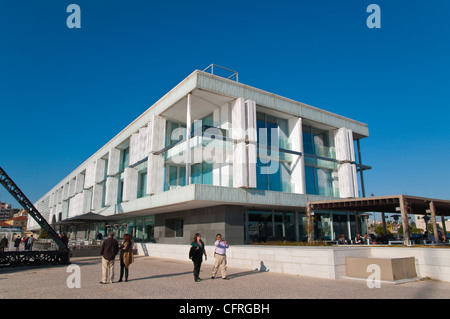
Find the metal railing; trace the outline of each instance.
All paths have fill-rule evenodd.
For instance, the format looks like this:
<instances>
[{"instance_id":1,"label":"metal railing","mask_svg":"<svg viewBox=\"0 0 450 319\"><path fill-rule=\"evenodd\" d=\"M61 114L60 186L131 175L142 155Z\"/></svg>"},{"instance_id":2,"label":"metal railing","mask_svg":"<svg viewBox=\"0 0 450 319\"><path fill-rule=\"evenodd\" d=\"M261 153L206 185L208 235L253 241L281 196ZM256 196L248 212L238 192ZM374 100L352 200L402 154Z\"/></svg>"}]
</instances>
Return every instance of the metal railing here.
<instances>
[{"instance_id":1,"label":"metal railing","mask_svg":"<svg viewBox=\"0 0 450 319\"><path fill-rule=\"evenodd\" d=\"M213 64L210 64L208 67L203 70L203 72L208 72L209 69L212 75L216 75L220 76L222 75L214 74L214 69L219 69L231 72L231 75L227 77L225 76L221 76L223 77L232 80L234 79L237 83L238 81L238 72L221 66Z\"/></svg>"}]
</instances>

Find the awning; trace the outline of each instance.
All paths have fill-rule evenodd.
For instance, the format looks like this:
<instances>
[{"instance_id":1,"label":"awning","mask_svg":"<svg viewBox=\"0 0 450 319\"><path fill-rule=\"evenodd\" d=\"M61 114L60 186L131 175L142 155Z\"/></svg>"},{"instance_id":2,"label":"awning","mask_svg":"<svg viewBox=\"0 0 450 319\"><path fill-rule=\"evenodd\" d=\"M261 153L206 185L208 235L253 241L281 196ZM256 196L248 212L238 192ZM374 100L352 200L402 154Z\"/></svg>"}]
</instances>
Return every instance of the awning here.
<instances>
[{"instance_id":1,"label":"awning","mask_svg":"<svg viewBox=\"0 0 450 319\"><path fill-rule=\"evenodd\" d=\"M421 215L430 214L430 203L434 202L435 212L437 216L450 216L450 200L446 200L420 197L405 195L393 195L391 196L383 196L359 198L355 198L309 202L309 204L313 210L339 210L365 212L400 213L400 209L401 197L403 197L408 208L408 214L416 214Z\"/></svg>"},{"instance_id":2,"label":"awning","mask_svg":"<svg viewBox=\"0 0 450 319\"><path fill-rule=\"evenodd\" d=\"M400 213L402 221L403 229L404 244L409 246L409 237L408 214L421 215L431 215L431 219L434 234L438 234L437 227L436 216L450 216L450 200L446 200L420 197L405 195L392 195L390 196L384 196L357 198L329 200L308 202L306 212L308 224L307 226L308 236L308 242L313 242L312 231L312 211L316 210L353 211L357 213L362 212ZM437 237L435 242L440 243ZM445 221L442 226L445 227Z\"/></svg>"},{"instance_id":3,"label":"awning","mask_svg":"<svg viewBox=\"0 0 450 319\"><path fill-rule=\"evenodd\" d=\"M94 222L108 221L111 218L91 212L88 213L84 214L65 219L55 223L52 224L55 225L68 225L73 224L71 225L80 224L84 224Z\"/></svg>"}]
</instances>

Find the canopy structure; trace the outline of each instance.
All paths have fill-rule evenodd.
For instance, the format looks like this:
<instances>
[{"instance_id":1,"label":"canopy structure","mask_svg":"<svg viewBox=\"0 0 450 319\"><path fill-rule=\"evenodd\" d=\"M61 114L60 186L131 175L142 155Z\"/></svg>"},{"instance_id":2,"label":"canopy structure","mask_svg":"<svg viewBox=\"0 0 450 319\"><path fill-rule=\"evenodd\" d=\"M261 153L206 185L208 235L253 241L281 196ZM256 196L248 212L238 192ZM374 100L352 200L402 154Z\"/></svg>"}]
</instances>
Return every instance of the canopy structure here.
<instances>
[{"instance_id":1,"label":"canopy structure","mask_svg":"<svg viewBox=\"0 0 450 319\"><path fill-rule=\"evenodd\" d=\"M110 220L112 218L105 216L101 215L91 212L88 213L76 216L53 223L52 225L57 226L68 226L72 225L76 226L81 225L87 225L87 238L89 238L90 228L91 223L106 221Z\"/></svg>"},{"instance_id":2,"label":"canopy structure","mask_svg":"<svg viewBox=\"0 0 450 319\"><path fill-rule=\"evenodd\" d=\"M450 200L446 200L403 195L392 195L390 196L384 196L357 198L340 199L334 200L324 201L308 202L306 212L308 220L308 241L312 243L312 211L317 210L340 210L362 212L400 213L402 217L404 245L409 245L409 239L408 214L426 215L431 215L431 222L432 220L434 234L437 234L437 229L436 216L450 216ZM435 236L436 242L440 242L438 236Z\"/></svg>"},{"instance_id":3,"label":"canopy structure","mask_svg":"<svg viewBox=\"0 0 450 319\"><path fill-rule=\"evenodd\" d=\"M65 219L55 223L52 224L55 225L69 225L73 224L73 225L77 224L81 224L93 222L97 222L110 220L111 219L107 217L102 215L96 214L92 212L91 212L84 214Z\"/></svg>"}]
</instances>

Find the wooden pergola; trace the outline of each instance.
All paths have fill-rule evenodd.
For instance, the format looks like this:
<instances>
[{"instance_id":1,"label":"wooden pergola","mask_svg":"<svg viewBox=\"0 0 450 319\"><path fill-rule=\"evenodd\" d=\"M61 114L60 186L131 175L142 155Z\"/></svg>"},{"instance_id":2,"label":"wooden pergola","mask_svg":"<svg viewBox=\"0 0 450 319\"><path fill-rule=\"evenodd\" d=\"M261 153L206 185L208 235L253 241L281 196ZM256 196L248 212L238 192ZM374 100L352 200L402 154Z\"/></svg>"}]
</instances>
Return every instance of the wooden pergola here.
<instances>
[{"instance_id":1,"label":"wooden pergola","mask_svg":"<svg viewBox=\"0 0 450 319\"><path fill-rule=\"evenodd\" d=\"M336 200L308 202L306 209L308 237L308 242L313 242L313 230L312 213L314 210L355 211L356 213L361 212L378 212L382 213L383 219L383 223L385 226L384 213L401 213L403 229L403 240L405 245L409 245L409 237L408 214L421 215L431 215L431 219L436 243L439 243L439 236L435 236L438 233L437 226L436 216L441 216L443 223L444 232L446 233L444 217L450 215L450 200L445 200L404 195L394 195L390 196L384 196L357 198L340 199Z\"/></svg>"}]
</instances>

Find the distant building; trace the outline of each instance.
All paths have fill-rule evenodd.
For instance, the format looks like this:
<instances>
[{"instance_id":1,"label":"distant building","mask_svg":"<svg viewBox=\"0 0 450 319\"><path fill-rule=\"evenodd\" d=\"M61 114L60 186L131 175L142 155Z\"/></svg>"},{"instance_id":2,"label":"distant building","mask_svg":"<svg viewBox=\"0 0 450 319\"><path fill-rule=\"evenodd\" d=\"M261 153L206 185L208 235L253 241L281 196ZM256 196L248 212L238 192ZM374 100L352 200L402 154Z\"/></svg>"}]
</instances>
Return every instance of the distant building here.
<instances>
[{"instance_id":1,"label":"distant building","mask_svg":"<svg viewBox=\"0 0 450 319\"><path fill-rule=\"evenodd\" d=\"M11 205L9 204L3 203L5 202L0 202L0 221L4 221L10 219Z\"/></svg>"},{"instance_id":2,"label":"distant building","mask_svg":"<svg viewBox=\"0 0 450 319\"><path fill-rule=\"evenodd\" d=\"M27 225L28 217L24 216L20 216L18 217L14 217L10 219L5 221L5 223L10 225L13 227L22 229L22 233L26 232L27 228Z\"/></svg>"}]
</instances>

